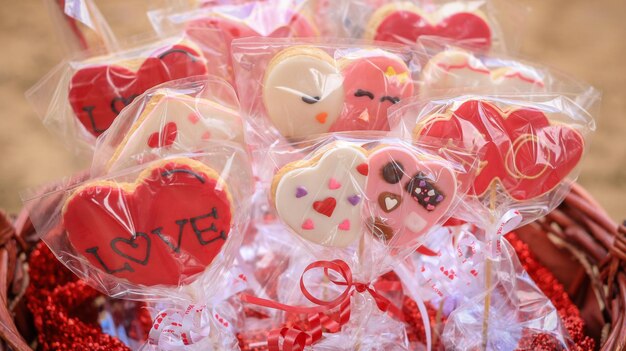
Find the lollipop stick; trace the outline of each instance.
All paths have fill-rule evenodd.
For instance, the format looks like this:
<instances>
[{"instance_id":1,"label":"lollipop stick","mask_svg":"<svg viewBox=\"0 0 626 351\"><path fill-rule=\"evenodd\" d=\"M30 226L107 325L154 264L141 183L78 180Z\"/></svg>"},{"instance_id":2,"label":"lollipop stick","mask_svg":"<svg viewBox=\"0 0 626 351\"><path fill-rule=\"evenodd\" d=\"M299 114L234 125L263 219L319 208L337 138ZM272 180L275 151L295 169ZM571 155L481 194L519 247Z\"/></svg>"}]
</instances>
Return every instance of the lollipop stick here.
<instances>
[{"instance_id":1,"label":"lollipop stick","mask_svg":"<svg viewBox=\"0 0 626 351\"><path fill-rule=\"evenodd\" d=\"M491 299L492 270L492 261L490 257L487 257L485 267L485 286L487 290L485 298L483 318L482 333L482 342L483 350L487 350L488 340L489 318ZM491 187L489 194L490 198L490 209L491 214L490 222L492 225L495 221L495 213L494 215L496 204L496 186L495 182L492 182ZM491 235L491 232L486 234Z\"/></svg>"}]
</instances>

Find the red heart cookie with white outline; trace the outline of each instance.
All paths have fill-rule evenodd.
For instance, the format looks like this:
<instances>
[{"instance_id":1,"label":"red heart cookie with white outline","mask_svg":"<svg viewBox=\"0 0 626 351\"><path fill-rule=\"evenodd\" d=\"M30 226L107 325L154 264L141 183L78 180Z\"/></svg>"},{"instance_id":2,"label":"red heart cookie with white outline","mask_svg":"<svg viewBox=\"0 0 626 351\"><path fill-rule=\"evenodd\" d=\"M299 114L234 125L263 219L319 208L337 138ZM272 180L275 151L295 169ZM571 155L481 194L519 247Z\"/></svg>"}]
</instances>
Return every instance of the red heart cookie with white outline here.
<instances>
[{"instance_id":1,"label":"red heart cookie with white outline","mask_svg":"<svg viewBox=\"0 0 626 351\"><path fill-rule=\"evenodd\" d=\"M407 44L415 44L420 36L436 36L451 39L467 41L478 47L488 49L491 45L492 30L484 15L481 11L468 9L454 4L443 6L436 12L428 14L418 7L408 2L397 4L388 4L378 9L371 17L366 32L367 38L379 41L386 41Z\"/></svg>"},{"instance_id":2,"label":"red heart cookie with white outline","mask_svg":"<svg viewBox=\"0 0 626 351\"><path fill-rule=\"evenodd\" d=\"M419 159L416 154L403 147L395 146L383 146L373 151L368 158L370 173L367 179L365 190L368 200L365 213L370 219L368 226L373 234L390 246L395 247L409 246L416 243L418 238L438 223L448 211L456 194L457 188L456 179L454 173L444 162L431 159Z\"/></svg>"},{"instance_id":3,"label":"red heart cookie with white outline","mask_svg":"<svg viewBox=\"0 0 626 351\"><path fill-rule=\"evenodd\" d=\"M468 100L445 113L430 116L416 126L413 138L418 139L424 136L450 140L456 145L473 145L480 149L481 162L470 193L480 196L486 193L494 182L498 181L513 199L522 201L538 197L554 189L576 166L582 157L584 149L584 139L578 131L564 124L552 124L546 114L540 110L519 106L508 106L506 110L502 110L488 101L476 100Z\"/></svg>"},{"instance_id":4,"label":"red heart cookie with white outline","mask_svg":"<svg viewBox=\"0 0 626 351\"><path fill-rule=\"evenodd\" d=\"M95 181L77 188L66 201L63 211L63 222L69 240L76 251L98 270L139 285L177 285L189 283L193 276L204 271L220 252L229 235L233 215L232 200L225 184L216 172L200 162L185 158L157 162L144 170L134 183L118 183L110 181Z\"/></svg>"},{"instance_id":5,"label":"red heart cookie with white outline","mask_svg":"<svg viewBox=\"0 0 626 351\"><path fill-rule=\"evenodd\" d=\"M72 77L69 88L68 97L71 106L80 123L94 136L99 136L109 127L123 108L148 89L168 81L198 75L207 75L206 61L199 50L189 43L169 46L158 50L145 59L139 59L129 60L109 65L88 65L77 70ZM142 62L137 68L138 61Z\"/></svg>"}]
</instances>

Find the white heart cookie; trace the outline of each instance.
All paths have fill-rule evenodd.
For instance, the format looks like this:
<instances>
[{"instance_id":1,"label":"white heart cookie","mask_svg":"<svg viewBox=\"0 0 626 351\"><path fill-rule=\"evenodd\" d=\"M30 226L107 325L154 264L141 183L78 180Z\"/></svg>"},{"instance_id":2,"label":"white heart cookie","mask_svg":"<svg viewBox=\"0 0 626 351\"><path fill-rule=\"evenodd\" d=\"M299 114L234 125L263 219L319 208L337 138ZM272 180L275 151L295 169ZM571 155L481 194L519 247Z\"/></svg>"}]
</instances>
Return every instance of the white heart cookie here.
<instances>
[{"instance_id":1,"label":"white heart cookie","mask_svg":"<svg viewBox=\"0 0 626 351\"><path fill-rule=\"evenodd\" d=\"M457 49L451 49L441 52L431 58L425 66L421 73L420 84L420 97L427 98L454 89L462 89L477 94L487 94L523 92L545 92L545 86L542 76L539 72L531 67L522 64L501 66L492 70L472 53Z\"/></svg>"},{"instance_id":2,"label":"white heart cookie","mask_svg":"<svg viewBox=\"0 0 626 351\"><path fill-rule=\"evenodd\" d=\"M141 114L130 128L110 159L107 164L108 171L112 172L130 167L172 154L188 153L197 152L201 145L208 140L227 140L243 143L243 126L238 112L206 99L196 98L186 95L168 93L164 91L155 93L153 97L149 100Z\"/></svg>"},{"instance_id":3,"label":"white heart cookie","mask_svg":"<svg viewBox=\"0 0 626 351\"><path fill-rule=\"evenodd\" d=\"M347 145L337 145L324 152L319 161L299 166L287 165L275 177L273 186L275 204L279 217L296 233L309 241L326 246L339 247L347 247L357 239L362 233L363 221L362 217L363 191L367 175L367 163L365 151L358 147Z\"/></svg>"}]
</instances>

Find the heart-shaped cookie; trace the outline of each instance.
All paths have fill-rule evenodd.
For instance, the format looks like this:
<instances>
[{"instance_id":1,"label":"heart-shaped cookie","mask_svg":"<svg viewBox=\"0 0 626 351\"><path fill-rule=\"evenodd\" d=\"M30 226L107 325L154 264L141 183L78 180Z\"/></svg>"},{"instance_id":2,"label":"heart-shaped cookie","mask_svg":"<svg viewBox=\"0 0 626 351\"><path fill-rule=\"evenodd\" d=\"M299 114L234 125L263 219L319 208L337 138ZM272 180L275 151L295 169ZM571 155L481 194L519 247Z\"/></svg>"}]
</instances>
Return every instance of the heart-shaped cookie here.
<instances>
[{"instance_id":1,"label":"heart-shaped cookie","mask_svg":"<svg viewBox=\"0 0 626 351\"><path fill-rule=\"evenodd\" d=\"M220 252L228 237L233 217L232 200L225 184L216 172L200 162L185 158L160 161L144 170L134 183L117 183L110 181L96 181L82 186L75 190L67 200L63 209L63 222L69 241L75 250L98 270L133 283L150 286L157 285L177 285L189 283L193 276L204 271Z\"/></svg>"},{"instance_id":2,"label":"heart-shaped cookie","mask_svg":"<svg viewBox=\"0 0 626 351\"><path fill-rule=\"evenodd\" d=\"M195 48L191 43L167 46L154 52L147 58L136 58L112 64L89 64L77 70L73 75L69 86L68 99L73 110L78 119L85 129L94 136L98 136L108 128L123 108L148 89L168 81L207 73L206 61L201 54L200 50Z\"/></svg>"},{"instance_id":3,"label":"heart-shaped cookie","mask_svg":"<svg viewBox=\"0 0 626 351\"><path fill-rule=\"evenodd\" d=\"M110 172L135 166L168 155L197 152L207 140L227 140L239 143L243 142L243 125L238 112L226 106L221 105L210 100L178 94L170 90L164 89L151 93L150 99L146 103L144 109L128 129L117 129L104 136L103 146L114 147L115 151L107 163L107 168ZM118 134L125 136L121 142L116 139ZM123 124L116 124L113 128L125 128ZM100 144L95 152L98 154Z\"/></svg>"},{"instance_id":4,"label":"heart-shaped cookie","mask_svg":"<svg viewBox=\"0 0 626 351\"><path fill-rule=\"evenodd\" d=\"M432 95L440 94L445 91L463 89L475 94L520 93L545 93L545 86L541 74L535 69L518 62L511 66L507 65L492 69L488 67L478 58L471 53L460 49L450 49L441 52L432 57L421 72L420 83L420 96L426 99Z\"/></svg>"},{"instance_id":5,"label":"heart-shaped cookie","mask_svg":"<svg viewBox=\"0 0 626 351\"><path fill-rule=\"evenodd\" d=\"M473 10L466 8L460 4L450 4L443 6L436 12L427 14L423 10L409 2L397 4L390 4L383 6L373 13L366 30L366 36L370 39L410 44L415 44L420 36L436 36L451 39L469 41L476 47L488 49L491 45L492 30L483 13L477 9Z\"/></svg>"},{"instance_id":6,"label":"heart-shaped cookie","mask_svg":"<svg viewBox=\"0 0 626 351\"><path fill-rule=\"evenodd\" d=\"M336 145L308 161L301 161L284 166L274 178L272 185L273 198L279 216L293 231L307 240L317 244L336 247L347 247L361 235L362 225L362 193L366 178L363 166L366 162L365 151L359 147L348 145Z\"/></svg>"},{"instance_id":7,"label":"heart-shaped cookie","mask_svg":"<svg viewBox=\"0 0 626 351\"><path fill-rule=\"evenodd\" d=\"M427 117L415 127L414 138L429 137L452 140L455 145L473 145L480 149L481 162L470 193L480 196L486 193L490 188L492 183L498 181L513 199L520 201L538 197L554 189L575 167L581 159L584 149L584 139L579 132L565 124L552 124L547 114L539 110L513 104L503 110L490 101L478 100L468 100L442 113ZM568 120L569 116L553 113L553 118L559 120Z\"/></svg>"},{"instance_id":8,"label":"heart-shaped cookie","mask_svg":"<svg viewBox=\"0 0 626 351\"><path fill-rule=\"evenodd\" d=\"M426 159L419 159L414 152L399 146L383 146L374 150L368 157L369 173L365 188L365 193L368 199L365 209L367 218L369 216L368 226L372 233L390 246L395 247L409 246L416 243L418 238L429 230L433 225L437 224L448 211L457 191L456 179L452 170L441 161Z\"/></svg>"}]
</instances>

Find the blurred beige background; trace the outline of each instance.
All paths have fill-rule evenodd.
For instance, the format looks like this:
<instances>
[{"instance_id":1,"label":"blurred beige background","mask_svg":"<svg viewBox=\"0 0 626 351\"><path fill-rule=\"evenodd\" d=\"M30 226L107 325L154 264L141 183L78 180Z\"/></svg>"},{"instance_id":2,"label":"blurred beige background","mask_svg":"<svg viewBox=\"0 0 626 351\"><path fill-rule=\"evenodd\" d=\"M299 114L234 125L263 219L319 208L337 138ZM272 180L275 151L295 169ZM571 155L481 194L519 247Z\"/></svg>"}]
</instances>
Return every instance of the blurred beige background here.
<instances>
[{"instance_id":1,"label":"blurred beige background","mask_svg":"<svg viewBox=\"0 0 626 351\"><path fill-rule=\"evenodd\" d=\"M626 56L626 0L504 0L530 6L533 10L529 18L521 23L514 21L503 23L515 31L524 33L519 54L524 58L558 68L601 89L604 94L597 132L594 136L579 180L600 202L617 221L626 218L626 64L624 60ZM80 160L65 149L58 136L49 134L24 98L24 92L36 82L63 58L62 45L47 14L44 2L54 0L3 0L0 12L0 41L3 53L0 57L0 107L0 149L2 153L0 167L0 207L12 212L18 211L21 205L18 192L71 174L87 164L85 160ZM135 35L150 27L144 14L147 7L156 7L165 0L96 0L105 16L120 35Z\"/></svg>"}]
</instances>

